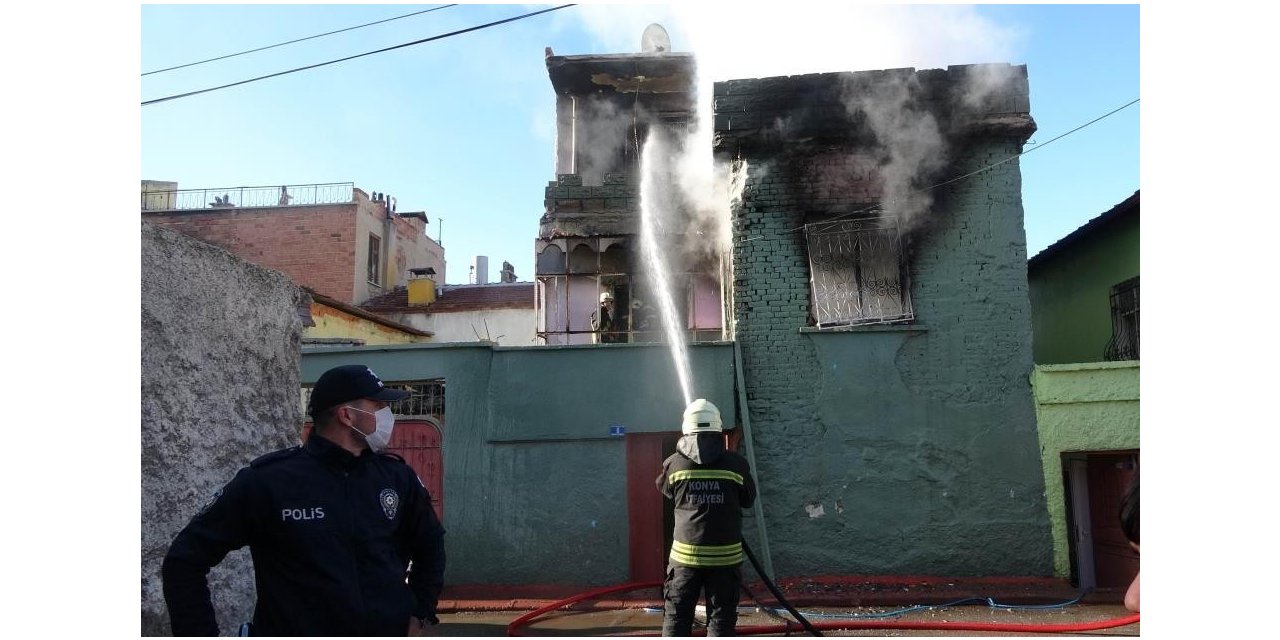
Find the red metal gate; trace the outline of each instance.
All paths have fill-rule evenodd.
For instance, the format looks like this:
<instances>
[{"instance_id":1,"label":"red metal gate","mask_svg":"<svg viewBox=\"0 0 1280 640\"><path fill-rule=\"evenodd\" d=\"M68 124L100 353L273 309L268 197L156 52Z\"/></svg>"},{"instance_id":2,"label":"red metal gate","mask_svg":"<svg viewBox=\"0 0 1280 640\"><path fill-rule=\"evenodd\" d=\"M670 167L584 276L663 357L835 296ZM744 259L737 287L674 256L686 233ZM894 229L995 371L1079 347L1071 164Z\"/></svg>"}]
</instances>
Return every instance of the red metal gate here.
<instances>
[{"instance_id":1,"label":"red metal gate","mask_svg":"<svg viewBox=\"0 0 1280 640\"><path fill-rule=\"evenodd\" d=\"M430 494L432 504L440 520L444 522L443 490L442 429L439 423L431 419L407 419L402 421L397 420L387 451L401 456L414 470Z\"/></svg>"}]
</instances>

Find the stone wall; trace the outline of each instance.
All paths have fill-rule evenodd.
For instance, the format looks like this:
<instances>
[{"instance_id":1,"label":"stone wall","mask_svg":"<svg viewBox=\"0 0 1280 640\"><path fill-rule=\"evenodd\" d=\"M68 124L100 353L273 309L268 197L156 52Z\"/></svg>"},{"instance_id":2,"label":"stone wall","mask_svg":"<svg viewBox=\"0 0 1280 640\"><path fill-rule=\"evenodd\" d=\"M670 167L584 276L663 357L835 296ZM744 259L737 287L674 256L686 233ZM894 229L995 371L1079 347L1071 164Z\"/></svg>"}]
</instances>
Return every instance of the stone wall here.
<instances>
[{"instance_id":1,"label":"stone wall","mask_svg":"<svg viewBox=\"0 0 1280 640\"><path fill-rule=\"evenodd\" d=\"M143 223L141 274L142 359L141 363L142 591L142 636L169 635L169 624L162 593L160 566L172 538L237 470L264 453L297 444L302 418L298 404L301 321L298 310L309 301L304 292L280 273L252 265L213 245ZM251 618L255 594L252 569L247 549L233 552L208 576L222 634L235 634L240 623Z\"/></svg>"}]
</instances>

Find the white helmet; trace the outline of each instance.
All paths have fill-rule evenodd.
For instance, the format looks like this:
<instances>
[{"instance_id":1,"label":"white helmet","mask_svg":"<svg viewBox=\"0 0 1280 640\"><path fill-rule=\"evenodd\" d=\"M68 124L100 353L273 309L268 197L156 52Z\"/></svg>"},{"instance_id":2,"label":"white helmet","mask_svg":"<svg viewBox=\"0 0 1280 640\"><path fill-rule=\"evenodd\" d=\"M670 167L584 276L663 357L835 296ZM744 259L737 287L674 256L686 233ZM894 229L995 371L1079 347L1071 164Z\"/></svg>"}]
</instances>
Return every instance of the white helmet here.
<instances>
[{"instance_id":1,"label":"white helmet","mask_svg":"<svg viewBox=\"0 0 1280 640\"><path fill-rule=\"evenodd\" d=\"M613 301L613 295L607 291L600 294L599 299L600 303L602 304L607 301Z\"/></svg>"},{"instance_id":2,"label":"white helmet","mask_svg":"<svg viewBox=\"0 0 1280 640\"><path fill-rule=\"evenodd\" d=\"M707 432L712 433L721 433L723 429L720 413L717 407L709 401L700 398L690 403L683 414L682 431L684 435Z\"/></svg>"}]
</instances>

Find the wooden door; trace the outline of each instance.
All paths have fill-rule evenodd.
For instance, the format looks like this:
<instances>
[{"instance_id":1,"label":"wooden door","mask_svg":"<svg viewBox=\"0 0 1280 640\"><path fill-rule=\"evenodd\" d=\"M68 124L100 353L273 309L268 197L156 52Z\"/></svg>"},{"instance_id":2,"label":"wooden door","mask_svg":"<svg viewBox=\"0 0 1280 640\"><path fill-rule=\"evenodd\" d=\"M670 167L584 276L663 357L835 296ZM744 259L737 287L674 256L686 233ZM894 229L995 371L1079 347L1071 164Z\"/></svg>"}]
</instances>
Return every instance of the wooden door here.
<instances>
[{"instance_id":1,"label":"wooden door","mask_svg":"<svg viewBox=\"0 0 1280 640\"><path fill-rule=\"evenodd\" d=\"M1127 587L1139 570L1139 558L1129 545L1121 527L1119 517L1121 500L1136 471L1138 453L1092 454L1087 458L1087 468L1089 491L1090 530L1093 546L1096 582L1099 588Z\"/></svg>"}]
</instances>

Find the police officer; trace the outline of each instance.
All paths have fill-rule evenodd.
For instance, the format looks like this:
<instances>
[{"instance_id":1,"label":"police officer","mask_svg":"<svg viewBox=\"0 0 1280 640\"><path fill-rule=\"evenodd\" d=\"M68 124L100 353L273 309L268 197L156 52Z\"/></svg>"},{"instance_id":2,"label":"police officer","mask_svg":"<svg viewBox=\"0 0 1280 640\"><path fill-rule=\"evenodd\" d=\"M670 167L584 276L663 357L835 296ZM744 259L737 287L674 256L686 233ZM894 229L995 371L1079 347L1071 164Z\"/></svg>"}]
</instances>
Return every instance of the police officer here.
<instances>
[{"instance_id":1,"label":"police officer","mask_svg":"<svg viewBox=\"0 0 1280 640\"><path fill-rule=\"evenodd\" d=\"M746 459L734 452L726 450L720 413L715 405L703 399L696 399L683 413L682 436L677 443L677 452L666 459L657 481L658 490L674 502L674 535L664 587L663 636L691 636L695 608L702 593L706 594L708 617L707 636L734 636L741 577L740 566L743 556L741 527L742 509L753 505L756 495L756 486Z\"/></svg>"},{"instance_id":2,"label":"police officer","mask_svg":"<svg viewBox=\"0 0 1280 640\"><path fill-rule=\"evenodd\" d=\"M435 613L445 565L443 530L424 487L412 469L398 456L382 453L391 438L394 422L389 403L405 398L409 393L387 388L368 367L348 364L324 372L313 389L309 409L315 429L304 445L264 455L239 472L176 536L162 564L163 591L174 635L218 635L206 574L231 551L248 545L254 564L257 598L251 629L252 635L403 636L438 622Z\"/></svg>"}]
</instances>

